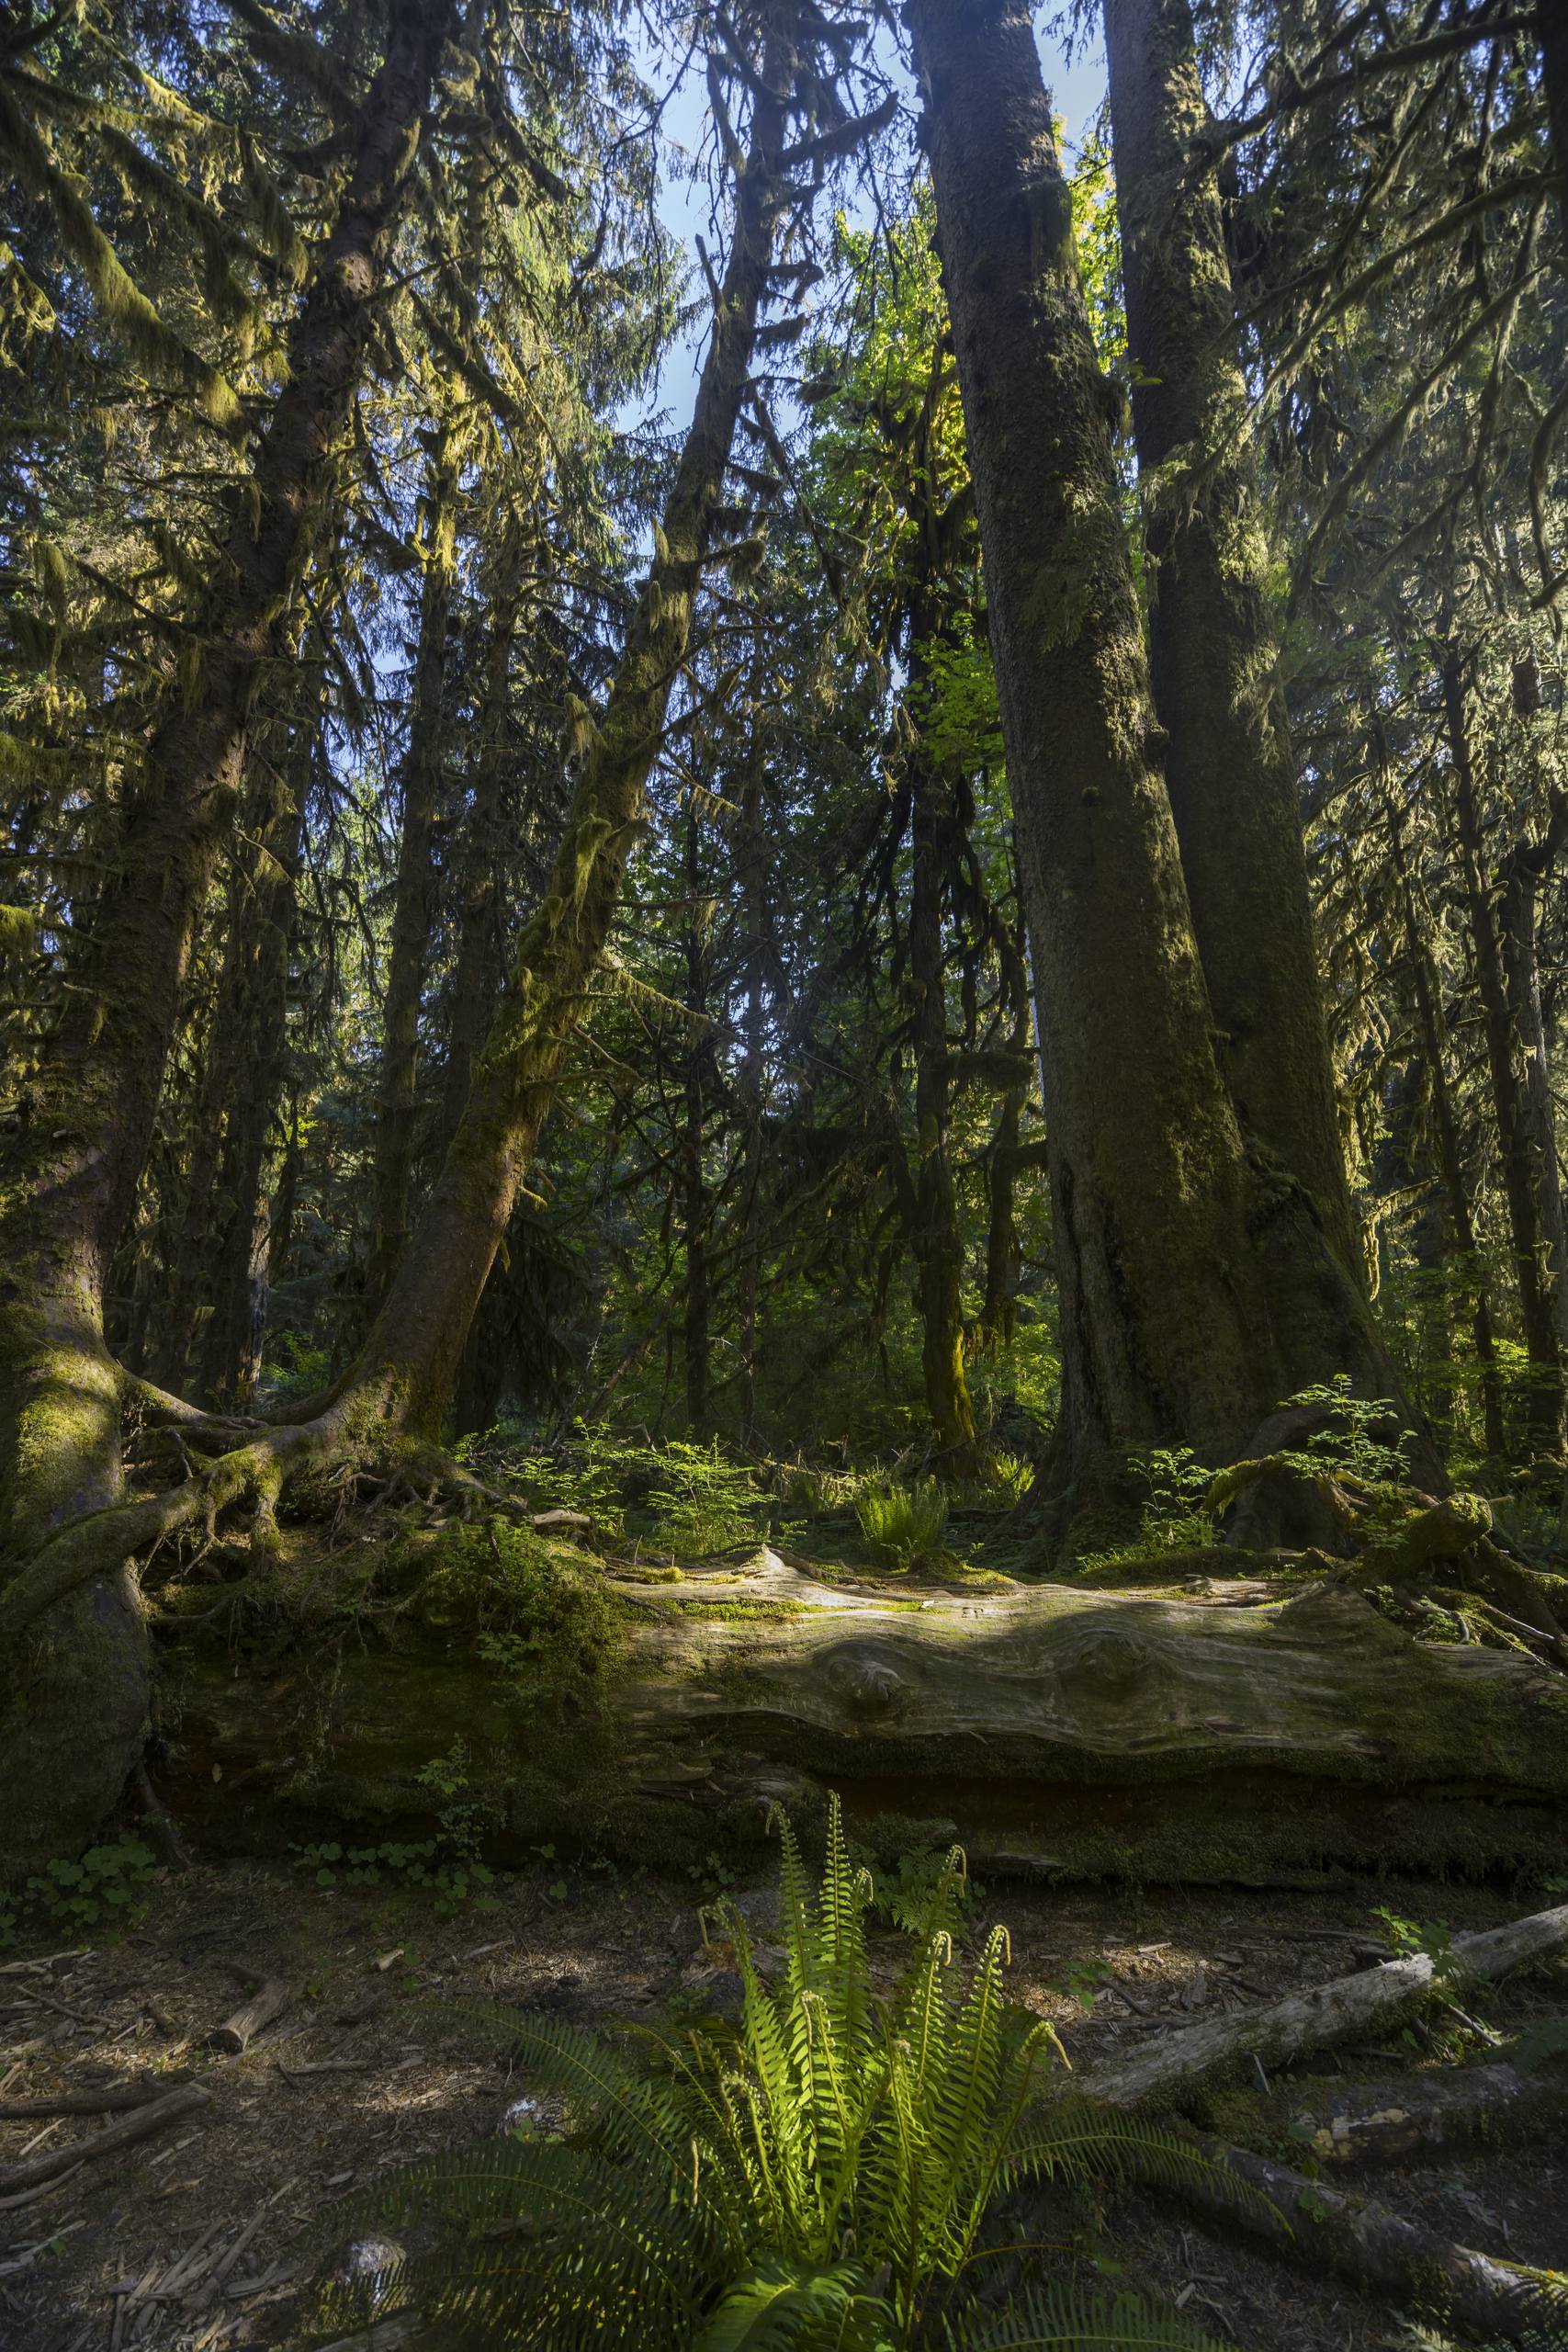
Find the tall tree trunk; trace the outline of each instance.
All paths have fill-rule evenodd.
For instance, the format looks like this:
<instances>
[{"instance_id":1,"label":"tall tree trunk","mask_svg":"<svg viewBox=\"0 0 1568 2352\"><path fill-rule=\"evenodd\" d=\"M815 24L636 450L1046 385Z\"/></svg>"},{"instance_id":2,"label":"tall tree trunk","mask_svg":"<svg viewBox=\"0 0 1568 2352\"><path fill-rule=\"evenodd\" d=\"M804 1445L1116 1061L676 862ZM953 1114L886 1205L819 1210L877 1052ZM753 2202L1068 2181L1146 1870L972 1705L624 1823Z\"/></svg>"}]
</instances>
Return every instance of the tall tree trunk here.
<instances>
[{"instance_id":1,"label":"tall tree trunk","mask_svg":"<svg viewBox=\"0 0 1568 2352\"><path fill-rule=\"evenodd\" d=\"M758 1412L757 1373L761 1295L765 1030L766 864L761 826L761 796L759 752L753 740L742 787L740 849L745 923L742 1050L739 1089L742 1121L742 1164L737 1309L740 1374L741 1443L749 1450L755 1446Z\"/></svg>"},{"instance_id":2,"label":"tall tree trunk","mask_svg":"<svg viewBox=\"0 0 1568 2352\"><path fill-rule=\"evenodd\" d=\"M1483 1267L1478 1250L1457 1125L1444 1061L1436 986L1427 952L1418 926L1398 819L1391 817L1391 845L1401 898L1413 985L1427 1075L1450 1233L1473 1285L1472 1333L1480 1376L1485 1447L1489 1457L1500 1463L1506 1455L1506 1433L1495 1335Z\"/></svg>"},{"instance_id":3,"label":"tall tree trunk","mask_svg":"<svg viewBox=\"0 0 1568 2352\"><path fill-rule=\"evenodd\" d=\"M1527 1421L1537 1442L1552 1444L1561 1437L1564 1406L1562 1363L1554 1298L1561 1263L1553 1267L1530 1146L1529 1121L1499 930L1486 867L1485 848L1469 736L1463 659L1456 643L1450 645L1443 662L1442 685L1456 821L1477 986L1495 1114L1522 1330L1530 1374L1526 1400Z\"/></svg>"},{"instance_id":4,"label":"tall tree trunk","mask_svg":"<svg viewBox=\"0 0 1568 2352\"><path fill-rule=\"evenodd\" d=\"M512 982L472 1077L467 1107L421 1219L416 1246L406 1252L339 1403L339 1417L357 1426L386 1419L419 1435L436 1434L472 1316L553 1100L566 1053L610 932L674 681L686 656L694 608L749 377L760 311L766 295L775 222L789 188L777 171L794 91L793 21L785 11L776 19L754 96L750 151L737 179L735 230L692 418L649 569L594 740L586 750L549 884L518 945Z\"/></svg>"},{"instance_id":5,"label":"tall tree trunk","mask_svg":"<svg viewBox=\"0 0 1568 2352\"><path fill-rule=\"evenodd\" d=\"M450 423L438 429L423 503L423 571L406 748L400 776L400 828L382 1036L372 1174L371 1231L365 1280L367 1307L373 1316L408 1242L418 1096L419 1029L432 920L433 846L441 797L444 686L455 576L458 473Z\"/></svg>"},{"instance_id":6,"label":"tall tree trunk","mask_svg":"<svg viewBox=\"0 0 1568 2352\"><path fill-rule=\"evenodd\" d=\"M271 1227L265 1178L270 1139L284 1090L287 1048L288 967L296 910L296 889L310 786L322 712L319 678L303 696L289 752L275 781L276 802L254 883L254 906L245 928L246 948L237 1025L245 1040L244 1079L228 1110L217 1189L220 1207L209 1255L208 1289L212 1306L201 1349L201 1388L206 1399L226 1410L249 1412L254 1407L265 1329Z\"/></svg>"},{"instance_id":7,"label":"tall tree trunk","mask_svg":"<svg viewBox=\"0 0 1568 2352\"><path fill-rule=\"evenodd\" d=\"M1071 212L1025 0L981 0L960 11L940 0L912 0L909 14L926 101L942 252L980 521L995 662L1038 996L1073 1465L1101 1446L1175 1436L1220 1452L1242 1444L1283 1388L1247 1229L1248 1174L1242 1137L1213 1054L1212 1019L1163 782L1142 630L1122 530L1105 399L1073 254Z\"/></svg>"},{"instance_id":8,"label":"tall tree trunk","mask_svg":"<svg viewBox=\"0 0 1568 2352\"><path fill-rule=\"evenodd\" d=\"M951 1159L949 1051L943 924L944 872L953 819L951 786L925 745L917 739L910 758L912 860L909 953L913 994L912 1041L915 1075L916 1170L913 1238L922 1331L922 1363L926 1398L944 1474L962 1479L977 1471L977 1432L965 1371L962 1286L964 1260ZM911 699L919 705L922 675L920 616L911 621L918 640L911 657Z\"/></svg>"},{"instance_id":9,"label":"tall tree trunk","mask_svg":"<svg viewBox=\"0 0 1568 2352\"><path fill-rule=\"evenodd\" d=\"M1556 842L1551 834L1540 844L1520 843L1506 862L1499 910L1504 969L1511 1026L1522 1066L1519 1109L1522 1146L1526 1156L1544 1261L1544 1278L1557 1340L1560 1363L1568 1358L1568 1251L1549 1055L1542 1010L1537 937L1537 899L1540 883L1552 862Z\"/></svg>"},{"instance_id":10,"label":"tall tree trunk","mask_svg":"<svg viewBox=\"0 0 1568 2352\"><path fill-rule=\"evenodd\" d=\"M1219 186L1199 143L1208 121L1189 0L1103 0L1138 469L1145 489L1146 541L1153 573L1150 661L1156 707L1168 739L1164 772L1224 1073L1241 1124L1303 1184L1345 1268L1359 1282L1361 1242L1348 1188L1322 1006L1294 763L1277 678L1277 648L1266 599L1268 554L1248 447L1240 428L1245 408ZM1200 469L1163 492L1158 470L1175 464Z\"/></svg>"},{"instance_id":11,"label":"tall tree trunk","mask_svg":"<svg viewBox=\"0 0 1568 2352\"><path fill-rule=\"evenodd\" d=\"M450 12L443 1L392 0L385 57L363 104L354 172L289 339L285 383L232 516L205 620L200 680L186 701L174 701L149 752L145 780L128 809L113 876L97 904L28 1108L0 1152L0 1572L9 1577L62 1521L118 1498L123 1378L104 1346L103 1308L107 1270L149 1148L195 923L237 805L253 695L264 665L279 650L295 567L363 368L389 243L412 167ZM11 1804L34 1850L57 1849L102 1818L134 1758L147 1711L146 1638L130 1574L119 1565L79 1585L31 1631L0 1677L0 1740Z\"/></svg>"},{"instance_id":12,"label":"tall tree trunk","mask_svg":"<svg viewBox=\"0 0 1568 2352\"><path fill-rule=\"evenodd\" d=\"M502 795L508 758L512 661L521 606L514 584L508 583L496 592L488 619L479 724L480 738L461 854L461 907L457 954L452 986L442 1118L444 1141L450 1141L467 1104L474 1057L481 1046L499 960L495 938L502 861L500 825Z\"/></svg>"},{"instance_id":13,"label":"tall tree trunk","mask_svg":"<svg viewBox=\"0 0 1568 2352\"><path fill-rule=\"evenodd\" d=\"M682 1222L685 1263L682 1321L682 1344L687 1419L692 1439L701 1441L711 1435L710 1379L710 1277L708 1258L709 1203L704 1162L705 1112L704 1057L706 1050L707 960L704 933L707 909L701 894L703 870L698 817L694 795L688 808L684 843L686 1001L692 1021L685 1038L683 1082L684 1124L680 1155Z\"/></svg>"}]
</instances>

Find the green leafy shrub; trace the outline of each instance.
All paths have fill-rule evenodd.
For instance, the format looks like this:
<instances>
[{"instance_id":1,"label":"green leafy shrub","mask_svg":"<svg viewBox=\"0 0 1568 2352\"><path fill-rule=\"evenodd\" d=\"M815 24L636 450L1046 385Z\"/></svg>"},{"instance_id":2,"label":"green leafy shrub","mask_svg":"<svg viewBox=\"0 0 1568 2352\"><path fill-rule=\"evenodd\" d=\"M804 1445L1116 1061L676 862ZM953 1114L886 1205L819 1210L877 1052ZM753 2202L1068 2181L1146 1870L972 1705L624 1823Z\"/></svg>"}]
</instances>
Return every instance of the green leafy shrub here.
<instances>
[{"instance_id":1,"label":"green leafy shrub","mask_svg":"<svg viewBox=\"0 0 1568 2352\"><path fill-rule=\"evenodd\" d=\"M863 1536L874 1557L901 1571L940 1547L947 1521L948 1497L936 1479L923 1479L906 1487L893 1482L869 1485L855 1500L854 1510Z\"/></svg>"},{"instance_id":2,"label":"green leafy shrub","mask_svg":"<svg viewBox=\"0 0 1568 2352\"><path fill-rule=\"evenodd\" d=\"M724 1462L716 1439L711 1449L672 1441L659 1458L660 1478L649 1495L649 1507L653 1516L653 1539L660 1548L697 1557L759 1540L763 1527L763 1504L750 1470Z\"/></svg>"},{"instance_id":3,"label":"green leafy shrub","mask_svg":"<svg viewBox=\"0 0 1568 2352\"><path fill-rule=\"evenodd\" d=\"M159 1864L155 1853L141 1841L130 1838L93 1847L74 1860L54 1860L11 1895L0 1895L0 1945L7 1944L27 1928L71 1931L131 1924L141 1917Z\"/></svg>"},{"instance_id":4,"label":"green leafy shrub","mask_svg":"<svg viewBox=\"0 0 1568 2352\"><path fill-rule=\"evenodd\" d=\"M914 1947L896 1985L876 1996L863 1932L873 1884L849 1860L835 1803L821 1889L813 1896L788 1824L782 1827L781 1966L771 1984L759 1974L744 1919L732 1904L719 1905L743 1985L740 2020L732 2034L643 2035L644 2064L561 2019L479 2013L477 2022L527 2073L531 2090L565 2100L568 2127L556 2138L510 2135L465 2154L430 2158L379 2182L361 2208L378 2227L425 2234L426 2249L390 2257L370 2289L340 2279L326 2293L320 2321L332 2330L412 2308L477 2346L637 2346L637 2352L737 2352L740 2346L875 2352L962 2341L946 2323L955 2283L992 2256L986 2219L998 2193L1044 2179L1213 2173L1181 2143L1133 2118L1043 2104L1040 2087L1058 2047L1050 2026L1003 1999L1006 1930L993 1928L965 1982L953 1965L951 1925L934 1925ZM995 2344L1125 2346L1132 2304L1106 2307L1039 2295L1016 2306ZM1181 2318L1138 2313L1136 2341L1198 2347L1208 2341ZM957 1900L957 1859L947 1871L947 1920Z\"/></svg>"}]
</instances>

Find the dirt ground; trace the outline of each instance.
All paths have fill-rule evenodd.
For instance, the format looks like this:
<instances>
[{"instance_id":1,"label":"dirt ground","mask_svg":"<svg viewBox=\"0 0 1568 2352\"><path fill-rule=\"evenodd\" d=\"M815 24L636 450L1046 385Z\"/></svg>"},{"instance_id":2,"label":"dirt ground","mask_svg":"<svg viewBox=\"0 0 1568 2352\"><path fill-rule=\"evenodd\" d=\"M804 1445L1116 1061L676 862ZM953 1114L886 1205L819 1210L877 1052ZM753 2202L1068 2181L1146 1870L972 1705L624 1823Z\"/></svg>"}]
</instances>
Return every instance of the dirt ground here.
<instances>
[{"instance_id":1,"label":"dirt ground","mask_svg":"<svg viewBox=\"0 0 1568 2352\"><path fill-rule=\"evenodd\" d=\"M0 2204L0 2347L8 2352L228 2352L288 2344L315 2264L344 2258L351 2236L331 2208L385 2167L502 2128L529 2086L476 2052L454 2005L472 1999L550 2007L585 2020L694 2013L725 1992L697 1930L703 1885L649 1873L559 1874L550 1863L499 1883L491 1906L440 1921L411 1894L319 1888L305 1879L246 1865L200 1866L160 1881L143 1918L116 1939L61 1951L23 1947L0 1966L0 2103L98 2087L143 2070L191 2079L210 2096L178 2125ZM1490 1924L1537 1905L1527 1896L1405 1883L1326 1894L992 1885L982 1908L1011 1929L1014 1995L1057 2022L1068 2052L1080 2056L1348 1972L1372 1951L1380 1899L1407 1917L1456 1929ZM1296 2272L1141 2199L1109 2209L1090 2245L1077 2208L1076 2254L1172 2299L1244 2352L1364 2352L1400 2341L1395 2315L1330 2279ZM1568 2267L1568 2120L1557 2142L1355 2183L1472 2247L1554 2267ZM288 1983L290 2002L237 2056L208 2047L206 2038L247 1996L234 1964ZM0 2164L92 2138L114 2117L0 2120ZM1496 2025L1568 2009L1568 1973L1561 1969L1492 1994L1484 2013ZM1422 2060L1418 2037L1341 2055L1345 2070L1379 2077ZM1095 1961L1107 1962L1126 1993L1100 1984L1089 2012L1062 1986Z\"/></svg>"}]
</instances>

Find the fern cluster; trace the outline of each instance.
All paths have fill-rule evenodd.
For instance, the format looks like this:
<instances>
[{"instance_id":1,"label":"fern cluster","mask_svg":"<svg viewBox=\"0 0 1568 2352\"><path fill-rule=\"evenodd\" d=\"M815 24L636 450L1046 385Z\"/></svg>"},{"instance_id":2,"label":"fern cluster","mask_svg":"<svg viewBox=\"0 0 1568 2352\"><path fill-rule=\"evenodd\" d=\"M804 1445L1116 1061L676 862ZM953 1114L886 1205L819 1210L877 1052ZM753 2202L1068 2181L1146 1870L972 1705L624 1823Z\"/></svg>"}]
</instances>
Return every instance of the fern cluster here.
<instances>
[{"instance_id":1,"label":"fern cluster","mask_svg":"<svg viewBox=\"0 0 1568 2352\"><path fill-rule=\"evenodd\" d=\"M869 1485L855 1500L855 1513L863 1536L874 1556L895 1568L907 1568L914 1560L939 1548L948 1516L948 1498L936 1478L916 1480L910 1487Z\"/></svg>"},{"instance_id":2,"label":"fern cluster","mask_svg":"<svg viewBox=\"0 0 1568 2352\"><path fill-rule=\"evenodd\" d=\"M479 2015L486 2030L526 2069L531 2086L565 2100L569 2127L554 2139L510 2138L402 2170L377 2188L367 2220L422 2242L367 2285L339 2280L325 2296L324 2327L421 2311L440 2345L631 2347L658 2352L903 2352L910 2346L1204 2346L1208 2340L1179 2316L1036 2293L965 2325L985 2263L1015 2250L991 2245L987 2219L1008 2190L1052 2178L1187 2171L1200 2158L1137 2120L1041 2100L1042 2079L1058 2050L1051 2026L1004 1999L1005 1929L994 1928L964 1982L952 1957L963 1857L951 1856L942 1902L887 1995L875 1991L864 1935L872 1881L850 1862L835 1803L821 1886L813 1894L788 1824L782 1825L781 1956L765 1978L739 1912L721 1905L744 1992L734 2033L643 2034L640 2064L590 2033L552 2018Z\"/></svg>"}]
</instances>

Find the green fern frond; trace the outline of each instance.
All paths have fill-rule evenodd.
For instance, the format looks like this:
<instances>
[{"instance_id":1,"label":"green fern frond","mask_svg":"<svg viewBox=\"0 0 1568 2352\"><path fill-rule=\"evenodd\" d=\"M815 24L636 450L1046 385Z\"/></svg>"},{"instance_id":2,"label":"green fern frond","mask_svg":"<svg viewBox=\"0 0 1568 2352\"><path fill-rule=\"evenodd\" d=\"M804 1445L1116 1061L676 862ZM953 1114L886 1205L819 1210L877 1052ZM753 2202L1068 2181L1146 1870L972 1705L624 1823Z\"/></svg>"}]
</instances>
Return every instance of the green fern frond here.
<instances>
[{"instance_id":1,"label":"green fern frond","mask_svg":"<svg viewBox=\"0 0 1568 2352\"><path fill-rule=\"evenodd\" d=\"M951 2352L1230 2352L1230 2348L1174 2311L1162 2312L1129 2296L1109 2300L1086 2298L1069 2290L1038 2290L1015 2301L993 2320L947 2331Z\"/></svg>"},{"instance_id":2,"label":"green fern frond","mask_svg":"<svg viewBox=\"0 0 1568 2352\"><path fill-rule=\"evenodd\" d=\"M1184 2138L1134 2114L1082 2101L1066 2099L1034 2110L1035 2133L1012 2146L999 2169L997 2185L1004 2190L1026 2182L1089 2175L1122 2185L1134 2181L1149 2182L1176 2192L1197 2185L1208 2195L1219 2190L1240 2210L1271 2211L1269 2200L1257 2188Z\"/></svg>"},{"instance_id":3,"label":"green fern frond","mask_svg":"<svg viewBox=\"0 0 1568 2352\"><path fill-rule=\"evenodd\" d=\"M893 2352L895 2316L882 2298L867 2292L863 2276L851 2267L815 2270L773 2261L731 2287L693 2343L692 2352Z\"/></svg>"}]
</instances>

